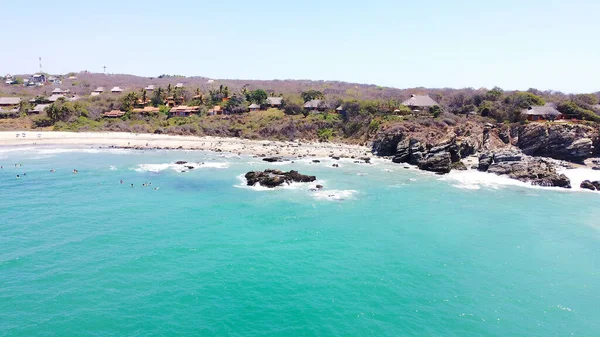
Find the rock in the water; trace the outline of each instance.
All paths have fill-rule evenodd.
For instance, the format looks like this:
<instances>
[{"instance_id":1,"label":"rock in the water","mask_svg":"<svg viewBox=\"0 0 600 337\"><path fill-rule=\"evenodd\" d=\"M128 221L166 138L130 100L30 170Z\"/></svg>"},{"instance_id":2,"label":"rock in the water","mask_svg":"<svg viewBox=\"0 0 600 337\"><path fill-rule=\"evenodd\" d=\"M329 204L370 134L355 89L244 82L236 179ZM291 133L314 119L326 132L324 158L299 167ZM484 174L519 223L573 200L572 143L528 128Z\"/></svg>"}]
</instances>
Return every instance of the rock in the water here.
<instances>
[{"instance_id":1,"label":"rock in the water","mask_svg":"<svg viewBox=\"0 0 600 337\"><path fill-rule=\"evenodd\" d=\"M322 189L324 187L321 185L316 185L317 190L318 189Z\"/></svg>"},{"instance_id":2,"label":"rock in the water","mask_svg":"<svg viewBox=\"0 0 600 337\"><path fill-rule=\"evenodd\" d=\"M449 173L451 169L451 160L449 152L440 152L438 153L428 154L427 156L418 162L418 166L420 169L437 173L444 174Z\"/></svg>"},{"instance_id":3,"label":"rock in the water","mask_svg":"<svg viewBox=\"0 0 600 337\"><path fill-rule=\"evenodd\" d=\"M467 170L467 168L465 164L461 161L458 161L451 164L451 169L454 170L463 170L461 171Z\"/></svg>"},{"instance_id":4,"label":"rock in the water","mask_svg":"<svg viewBox=\"0 0 600 337\"><path fill-rule=\"evenodd\" d=\"M566 175L557 173L556 169L552 163L546 159L524 156L519 160L506 160L507 158L514 159L517 157L501 157L503 161L497 161L494 154L492 164L488 167L487 172L499 175L504 175L517 180L530 183L537 186L554 187L571 188L570 181ZM482 166L481 157L480 159L480 167ZM488 160L486 157L484 160Z\"/></svg>"},{"instance_id":5,"label":"rock in the water","mask_svg":"<svg viewBox=\"0 0 600 337\"><path fill-rule=\"evenodd\" d=\"M590 181L589 180L585 180L580 184L580 188L584 189L593 190L593 191L597 190L596 186Z\"/></svg>"},{"instance_id":6,"label":"rock in the water","mask_svg":"<svg viewBox=\"0 0 600 337\"><path fill-rule=\"evenodd\" d=\"M188 163L185 161L176 161L175 164L179 165L183 165Z\"/></svg>"},{"instance_id":7,"label":"rock in the water","mask_svg":"<svg viewBox=\"0 0 600 337\"><path fill-rule=\"evenodd\" d=\"M484 153L479 156L479 161L478 170L483 172L487 171L490 166L493 162L493 158L494 160L493 154L488 153Z\"/></svg>"},{"instance_id":8,"label":"rock in the water","mask_svg":"<svg viewBox=\"0 0 600 337\"><path fill-rule=\"evenodd\" d=\"M320 160L312 160L313 163L320 163Z\"/></svg>"},{"instance_id":9,"label":"rock in the water","mask_svg":"<svg viewBox=\"0 0 600 337\"><path fill-rule=\"evenodd\" d=\"M289 184L293 182L314 182L317 178L314 176L310 176L301 174L296 171L292 170L288 172L284 172L280 170L268 169L262 172L260 171L253 171L246 173L245 177L247 180L247 185L252 186L258 184L265 187L272 188L285 184Z\"/></svg>"},{"instance_id":10,"label":"rock in the water","mask_svg":"<svg viewBox=\"0 0 600 337\"><path fill-rule=\"evenodd\" d=\"M281 162L286 161L283 158L279 157L266 157L262 159L262 160L266 162Z\"/></svg>"}]
</instances>

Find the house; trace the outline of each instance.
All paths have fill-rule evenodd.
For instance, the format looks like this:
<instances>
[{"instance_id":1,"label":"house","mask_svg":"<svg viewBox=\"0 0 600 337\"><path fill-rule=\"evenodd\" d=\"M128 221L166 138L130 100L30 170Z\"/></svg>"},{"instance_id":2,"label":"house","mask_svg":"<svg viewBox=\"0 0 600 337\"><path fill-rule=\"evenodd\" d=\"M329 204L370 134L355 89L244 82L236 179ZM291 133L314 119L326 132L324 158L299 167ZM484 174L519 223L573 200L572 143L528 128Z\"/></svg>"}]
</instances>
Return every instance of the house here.
<instances>
[{"instance_id":1,"label":"house","mask_svg":"<svg viewBox=\"0 0 600 337\"><path fill-rule=\"evenodd\" d=\"M97 96L103 93L104 92L104 88L103 87L99 87L95 89L91 94L91 96Z\"/></svg>"},{"instance_id":2,"label":"house","mask_svg":"<svg viewBox=\"0 0 600 337\"><path fill-rule=\"evenodd\" d=\"M187 117L193 114L195 114L199 112L200 108L199 106L190 106L180 105L182 106L173 107L169 112L169 116L172 117Z\"/></svg>"},{"instance_id":3,"label":"house","mask_svg":"<svg viewBox=\"0 0 600 337\"><path fill-rule=\"evenodd\" d=\"M218 106L215 106L211 109L208 112L209 115L220 115L224 113L224 111L222 107L217 105Z\"/></svg>"},{"instance_id":4,"label":"house","mask_svg":"<svg viewBox=\"0 0 600 337\"><path fill-rule=\"evenodd\" d=\"M153 92L155 90L155 86L153 85L149 85L145 87L144 90L146 90L148 92Z\"/></svg>"},{"instance_id":5,"label":"house","mask_svg":"<svg viewBox=\"0 0 600 337\"><path fill-rule=\"evenodd\" d=\"M59 99L62 98L66 99L65 95L61 94L55 94L48 97L47 101L50 102L54 103L55 102Z\"/></svg>"},{"instance_id":6,"label":"house","mask_svg":"<svg viewBox=\"0 0 600 337\"><path fill-rule=\"evenodd\" d=\"M110 118L116 118L121 117L125 115L125 112L118 110L111 110L113 111L106 112L102 115L105 117Z\"/></svg>"},{"instance_id":7,"label":"house","mask_svg":"<svg viewBox=\"0 0 600 337\"><path fill-rule=\"evenodd\" d=\"M59 78L54 76L51 76L47 78L48 82L55 84L61 84L62 82Z\"/></svg>"},{"instance_id":8,"label":"house","mask_svg":"<svg viewBox=\"0 0 600 337\"><path fill-rule=\"evenodd\" d=\"M306 102L304 105L304 109L309 110L315 112L321 112L330 109L330 107L325 101L316 99Z\"/></svg>"},{"instance_id":9,"label":"house","mask_svg":"<svg viewBox=\"0 0 600 337\"><path fill-rule=\"evenodd\" d=\"M51 105L52 104L38 104L31 110L29 110L29 113L36 114L38 114L44 112L47 107Z\"/></svg>"},{"instance_id":10,"label":"house","mask_svg":"<svg viewBox=\"0 0 600 337\"><path fill-rule=\"evenodd\" d=\"M402 102L401 104L410 108L414 112L418 112L436 106L440 105L434 100L427 95L418 95L412 94L410 98Z\"/></svg>"},{"instance_id":11,"label":"house","mask_svg":"<svg viewBox=\"0 0 600 337\"><path fill-rule=\"evenodd\" d=\"M5 109L0 107L0 118L14 118L18 117L19 113L19 108L7 108Z\"/></svg>"},{"instance_id":12,"label":"house","mask_svg":"<svg viewBox=\"0 0 600 337\"><path fill-rule=\"evenodd\" d=\"M34 74L30 79L30 84L31 82L35 85L43 85L45 82L46 84L46 76L43 74Z\"/></svg>"},{"instance_id":13,"label":"house","mask_svg":"<svg viewBox=\"0 0 600 337\"><path fill-rule=\"evenodd\" d=\"M528 109L523 110L521 114L525 115L528 121L536 121L551 120L562 119L563 115L553 106L549 104L542 106L533 106Z\"/></svg>"},{"instance_id":14,"label":"house","mask_svg":"<svg viewBox=\"0 0 600 337\"><path fill-rule=\"evenodd\" d=\"M259 111L261 107L261 106L255 103L254 103L250 105L249 108L250 111Z\"/></svg>"},{"instance_id":15,"label":"house","mask_svg":"<svg viewBox=\"0 0 600 337\"><path fill-rule=\"evenodd\" d=\"M342 105L341 105L336 108L336 112L340 114L344 114L345 113L344 109Z\"/></svg>"},{"instance_id":16,"label":"house","mask_svg":"<svg viewBox=\"0 0 600 337\"><path fill-rule=\"evenodd\" d=\"M21 102L21 98L17 97L0 97L0 107L4 107L13 108L18 106Z\"/></svg>"},{"instance_id":17,"label":"house","mask_svg":"<svg viewBox=\"0 0 600 337\"><path fill-rule=\"evenodd\" d=\"M116 86L111 89L111 93L115 94L119 94L123 92L123 89L119 88L121 87Z\"/></svg>"},{"instance_id":18,"label":"house","mask_svg":"<svg viewBox=\"0 0 600 337\"><path fill-rule=\"evenodd\" d=\"M59 88L56 88L50 93L54 94L63 95L69 93L70 91L69 89L63 90Z\"/></svg>"},{"instance_id":19,"label":"house","mask_svg":"<svg viewBox=\"0 0 600 337\"><path fill-rule=\"evenodd\" d=\"M184 84L182 83L177 83L175 86L175 88L184 88Z\"/></svg>"},{"instance_id":20,"label":"house","mask_svg":"<svg viewBox=\"0 0 600 337\"><path fill-rule=\"evenodd\" d=\"M160 110L158 107L153 107L149 106L151 107L136 108L132 110L133 113L148 114L158 114Z\"/></svg>"},{"instance_id":21,"label":"house","mask_svg":"<svg viewBox=\"0 0 600 337\"><path fill-rule=\"evenodd\" d=\"M282 106L282 102L283 98L281 97L267 97L267 104L272 108L279 108Z\"/></svg>"}]
</instances>

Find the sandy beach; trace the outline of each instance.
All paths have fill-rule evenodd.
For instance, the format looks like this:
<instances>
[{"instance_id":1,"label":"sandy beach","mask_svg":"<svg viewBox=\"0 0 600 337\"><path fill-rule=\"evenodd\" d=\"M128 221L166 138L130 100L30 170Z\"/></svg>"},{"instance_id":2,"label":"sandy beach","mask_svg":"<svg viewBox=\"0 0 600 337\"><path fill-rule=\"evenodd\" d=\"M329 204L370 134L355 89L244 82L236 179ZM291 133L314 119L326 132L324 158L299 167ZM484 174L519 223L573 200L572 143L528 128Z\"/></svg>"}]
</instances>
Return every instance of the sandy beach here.
<instances>
[{"instance_id":1,"label":"sandy beach","mask_svg":"<svg viewBox=\"0 0 600 337\"><path fill-rule=\"evenodd\" d=\"M83 133L69 132L55 132L12 131L8 132L0 132L0 146L38 145L43 146L53 145L60 146L76 146L111 147L142 149L172 149L203 150L267 156L298 157L312 156L319 157L337 156L342 157L368 157L372 156L370 148L363 146L345 144L313 142L297 140L288 142L261 140L251 140L236 138L205 137L128 133L106 132L87 132Z\"/></svg>"}]
</instances>

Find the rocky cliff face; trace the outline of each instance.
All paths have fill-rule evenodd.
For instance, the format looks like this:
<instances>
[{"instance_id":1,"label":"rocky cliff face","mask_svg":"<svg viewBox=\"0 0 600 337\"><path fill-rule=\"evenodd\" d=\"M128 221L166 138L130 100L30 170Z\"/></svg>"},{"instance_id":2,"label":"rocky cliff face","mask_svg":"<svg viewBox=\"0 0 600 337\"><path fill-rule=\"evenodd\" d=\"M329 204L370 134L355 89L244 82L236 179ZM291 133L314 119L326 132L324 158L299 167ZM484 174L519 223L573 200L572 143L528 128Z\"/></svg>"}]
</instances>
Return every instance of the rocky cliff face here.
<instances>
[{"instance_id":1,"label":"rocky cliff face","mask_svg":"<svg viewBox=\"0 0 600 337\"><path fill-rule=\"evenodd\" d=\"M533 123L523 126L516 126L512 128L511 134L515 136L511 138L511 143L519 148L527 155L548 157L558 159L574 162L580 162L587 158L598 155L600 139L598 129L583 125L573 124L552 124Z\"/></svg>"},{"instance_id":2,"label":"rocky cliff face","mask_svg":"<svg viewBox=\"0 0 600 337\"><path fill-rule=\"evenodd\" d=\"M600 133L597 128L576 124L556 124L532 123L525 125L494 125L471 121L452 127L435 124L428 126L416 125L408 123L380 132L373 143L373 153L382 156L391 156L393 162L417 165L420 169L443 174L455 169L466 169L461 159L479 152L479 170L509 177L541 186L553 186L569 188L570 183L567 177L557 173L554 162L543 157L551 158L573 162L581 162L587 158L600 155Z\"/></svg>"}]
</instances>

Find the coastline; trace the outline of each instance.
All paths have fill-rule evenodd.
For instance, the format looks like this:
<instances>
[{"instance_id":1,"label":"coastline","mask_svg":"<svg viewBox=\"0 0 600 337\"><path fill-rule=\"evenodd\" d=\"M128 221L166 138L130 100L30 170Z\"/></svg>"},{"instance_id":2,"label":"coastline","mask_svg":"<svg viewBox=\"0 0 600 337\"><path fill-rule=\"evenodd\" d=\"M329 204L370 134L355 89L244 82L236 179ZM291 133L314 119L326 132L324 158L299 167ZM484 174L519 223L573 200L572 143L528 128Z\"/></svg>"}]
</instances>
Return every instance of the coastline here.
<instances>
[{"instance_id":1,"label":"coastline","mask_svg":"<svg viewBox=\"0 0 600 337\"><path fill-rule=\"evenodd\" d=\"M63 145L115 147L129 149L166 149L199 150L236 153L241 154L274 157L326 157L335 156L343 158L355 158L374 157L369 147L341 143L317 142L298 140L292 141L251 140L247 139L204 136L205 137L155 134L141 134L118 132L74 132L42 131L38 132L26 131L1 131L0 136L0 146L41 145Z\"/></svg>"}]
</instances>

